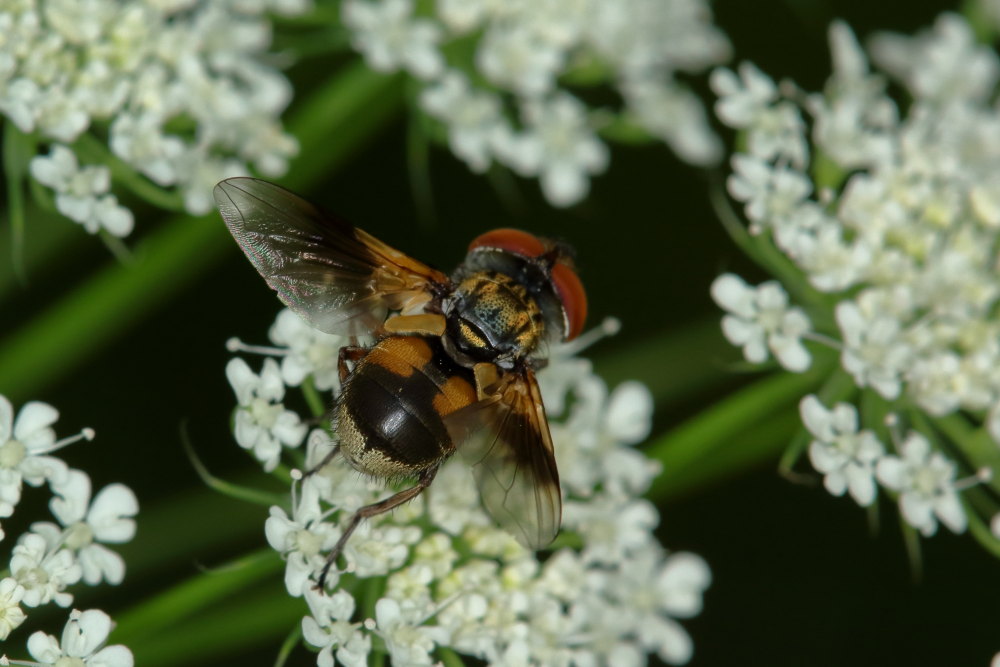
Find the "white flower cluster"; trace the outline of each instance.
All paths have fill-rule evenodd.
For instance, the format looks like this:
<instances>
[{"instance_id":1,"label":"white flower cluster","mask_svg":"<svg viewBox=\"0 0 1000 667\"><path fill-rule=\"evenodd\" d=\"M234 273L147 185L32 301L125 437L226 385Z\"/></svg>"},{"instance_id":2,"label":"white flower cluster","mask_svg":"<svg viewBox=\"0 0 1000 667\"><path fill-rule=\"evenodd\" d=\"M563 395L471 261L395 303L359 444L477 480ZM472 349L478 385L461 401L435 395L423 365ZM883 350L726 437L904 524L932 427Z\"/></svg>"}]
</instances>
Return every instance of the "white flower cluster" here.
<instances>
[{"instance_id":1,"label":"white flower cluster","mask_svg":"<svg viewBox=\"0 0 1000 667\"><path fill-rule=\"evenodd\" d=\"M47 485L52 495L49 506L58 523L37 521L15 541L9 566L9 575L0 581L0 641L5 640L28 616L22 607L36 607L53 602L62 607L71 606L74 597L66 589L82 580L91 586L101 583L120 584L124 577L125 564L122 558L104 544L121 544L131 540L135 532L134 517L138 511L137 499L129 488L121 484L110 484L93 496L90 477L82 471L70 468L52 453L79 440L93 439L93 431L86 429L78 435L58 440L52 427L59 414L50 404L29 402L16 414L6 397L0 396L0 517L11 517L21 499L24 484L34 487ZM73 610L60 642L39 630L28 639L28 652L43 664L63 664L74 658L111 667L129 667L133 664L131 652L123 646L103 647L111 628L111 619L101 610L78 611Z\"/></svg>"},{"instance_id":2,"label":"white flower cluster","mask_svg":"<svg viewBox=\"0 0 1000 667\"><path fill-rule=\"evenodd\" d=\"M486 516L467 465L457 460L445 463L428 492L388 513L363 522L345 546L346 572L330 571L327 592L313 588L329 552L355 510L390 495L383 483L364 478L340 458L294 482L290 510L272 506L265 528L268 541L286 560L285 584L290 595L304 598L309 610L302 626L304 640L319 651L317 665L366 665L372 651L387 653L394 665L432 665L436 649L448 649L499 665L644 664L649 652L674 665L689 661L693 642L677 620L697 615L712 575L704 561L693 553L667 553L652 536L659 519L655 506L641 498L660 468L631 446L649 436L653 402L646 387L630 381L610 392L587 362L557 348L539 378L549 415L565 500L561 542L567 543L542 561ZM270 335L279 348L255 348L234 343L230 348L282 356L281 368L269 357L259 378L229 374L238 394L246 387L257 387L255 398L240 403L235 430L242 446L249 447L240 434L239 413L245 412L256 420L255 444L263 439L286 445L292 423L300 440L303 419L288 417L279 383L300 384L307 376L337 390L328 366L345 340L315 332L287 310L280 314ZM306 439L306 456L298 461L312 471L335 446L328 432L315 429ZM384 578L384 584L373 588L365 579ZM374 608L374 618L365 618L358 610ZM267 468L273 461L253 447ZM266 451L280 452L281 447L271 443Z\"/></svg>"},{"instance_id":3,"label":"white flower cluster","mask_svg":"<svg viewBox=\"0 0 1000 667\"><path fill-rule=\"evenodd\" d=\"M882 34L873 40L871 54L913 97L904 113L888 95L886 76L873 71L850 29L840 22L829 29L834 71L822 93L807 94L788 83L778 85L751 64L712 74L719 118L746 136L746 151L733 157L728 193L743 205L754 244L773 244L809 284L797 288L809 315L788 306L788 296L776 282L752 290L734 276L721 276L712 289L717 301L729 311L724 333L753 361L763 361L770 349L785 368L801 372L811 364L801 338L825 341L840 352L840 364L857 389L874 392L895 411L917 410L934 420L961 412L1000 441L1000 284L995 253L1000 240L1000 126L994 102L1000 81L1000 59L990 47L977 44L970 28L958 15L944 14L931 30L913 38ZM872 475L899 495L903 517L926 535L934 532L937 518L958 533L968 520L956 494L955 465L938 452L938 434L912 431L896 445L902 457L883 456L883 446L869 429L859 432L855 407L842 403L829 412L813 396L802 403L803 420L816 439L809 451L814 466L826 476L826 488L838 495L847 491L864 506L876 497ZM789 266L775 268L789 281ZM972 467L990 465L972 456Z\"/></svg>"},{"instance_id":4,"label":"white flower cluster","mask_svg":"<svg viewBox=\"0 0 1000 667\"><path fill-rule=\"evenodd\" d=\"M308 0L149 0L126 3L109 0L15 0L0 7L0 112L23 133L35 133L54 147L47 158L38 157L31 166L35 179L56 191L59 210L94 233L101 226L119 237L131 231L132 215L109 194L107 169L79 166L67 147L95 124L106 128L110 150L160 187L177 187L183 194L185 208L192 213L205 213L212 208L211 189L220 178L246 173L248 163L269 176L285 172L287 158L298 150L295 140L283 132L277 118L292 98L289 82L260 58L270 44L270 25L263 13L268 10L290 13L307 10Z\"/></svg>"},{"instance_id":5,"label":"white flower cluster","mask_svg":"<svg viewBox=\"0 0 1000 667\"><path fill-rule=\"evenodd\" d=\"M428 15L418 15L414 0L345 0L342 20L352 33L353 43L374 70L387 71L405 70L423 83L420 105L424 112L446 125L450 150L476 172L483 172L495 161L526 177L539 177L544 195L555 206L568 206L581 200L588 192L590 176L606 170L609 150L594 130L608 121L609 111L595 112L559 84L577 77L615 83L624 105L622 118L668 144L681 158L698 165L712 164L722 156L719 142L709 128L700 100L679 81L677 73L695 73L729 58L729 42L712 23L708 4L702 0L559 0L499 2L495 0L436 0Z\"/></svg>"}]
</instances>

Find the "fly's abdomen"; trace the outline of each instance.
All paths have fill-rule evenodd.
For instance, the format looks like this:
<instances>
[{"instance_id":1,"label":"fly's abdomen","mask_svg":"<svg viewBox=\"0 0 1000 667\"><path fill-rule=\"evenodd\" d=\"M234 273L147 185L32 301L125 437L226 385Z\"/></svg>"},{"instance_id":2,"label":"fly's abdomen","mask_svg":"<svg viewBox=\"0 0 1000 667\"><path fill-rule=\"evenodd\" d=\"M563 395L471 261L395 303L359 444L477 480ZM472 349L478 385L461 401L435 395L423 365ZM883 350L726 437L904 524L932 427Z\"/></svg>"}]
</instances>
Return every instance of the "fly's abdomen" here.
<instances>
[{"instance_id":1,"label":"fly's abdomen","mask_svg":"<svg viewBox=\"0 0 1000 667\"><path fill-rule=\"evenodd\" d=\"M361 472L378 477L396 477L411 476L439 463L453 453L454 447L442 420L444 416L475 401L476 395L470 371L451 362L437 340L417 337L390 337L384 339L368 352L349 376L336 407L336 427L340 437L341 450L350 463Z\"/></svg>"}]
</instances>

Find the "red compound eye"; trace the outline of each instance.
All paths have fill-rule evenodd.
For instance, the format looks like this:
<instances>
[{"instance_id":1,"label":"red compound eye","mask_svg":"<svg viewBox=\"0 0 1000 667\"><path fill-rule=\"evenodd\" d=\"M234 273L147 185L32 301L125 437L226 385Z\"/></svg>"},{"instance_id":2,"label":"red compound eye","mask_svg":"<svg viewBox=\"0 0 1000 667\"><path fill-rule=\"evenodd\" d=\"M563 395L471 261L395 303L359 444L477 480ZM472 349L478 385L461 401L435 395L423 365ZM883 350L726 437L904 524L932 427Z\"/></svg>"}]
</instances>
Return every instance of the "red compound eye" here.
<instances>
[{"instance_id":1,"label":"red compound eye","mask_svg":"<svg viewBox=\"0 0 1000 667\"><path fill-rule=\"evenodd\" d=\"M475 238L469 245L469 250L483 247L503 250L527 257L538 257L546 251L546 246L534 235L524 231L510 228L502 228L489 231Z\"/></svg>"},{"instance_id":2,"label":"red compound eye","mask_svg":"<svg viewBox=\"0 0 1000 667\"><path fill-rule=\"evenodd\" d=\"M572 340L581 333L586 319L587 311L587 298L583 285L575 271L564 263L558 263L553 268L551 274L552 283L563 304L568 324L568 329L565 340Z\"/></svg>"}]
</instances>

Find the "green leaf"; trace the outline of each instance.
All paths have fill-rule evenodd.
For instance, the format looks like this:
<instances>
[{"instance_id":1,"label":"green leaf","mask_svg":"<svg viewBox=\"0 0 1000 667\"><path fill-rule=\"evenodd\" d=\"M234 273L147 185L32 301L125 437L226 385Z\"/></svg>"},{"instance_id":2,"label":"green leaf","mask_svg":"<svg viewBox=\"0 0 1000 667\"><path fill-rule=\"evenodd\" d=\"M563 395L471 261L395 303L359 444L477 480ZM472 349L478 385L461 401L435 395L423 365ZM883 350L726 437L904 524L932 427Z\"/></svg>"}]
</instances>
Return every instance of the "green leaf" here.
<instances>
[{"instance_id":1,"label":"green leaf","mask_svg":"<svg viewBox=\"0 0 1000 667\"><path fill-rule=\"evenodd\" d=\"M110 641L125 643L134 653L137 665L156 667L190 664L211 664L214 658L252 651L257 654L273 655L280 652L282 641L309 611L303 600L289 596L280 577L274 575L284 566L282 560L273 551L266 556L267 569L256 563L242 569L204 575L119 618L119 627L111 634ZM252 664L266 664L270 659L254 660Z\"/></svg>"},{"instance_id":2,"label":"green leaf","mask_svg":"<svg viewBox=\"0 0 1000 667\"><path fill-rule=\"evenodd\" d=\"M658 405L688 399L694 395L732 381L734 375L729 368L741 357L738 350L728 343L722 335L718 316L693 322L674 330L624 345L617 345L613 354L601 354L595 357L594 364L596 371L611 387L625 380L638 380L647 385Z\"/></svg>"},{"instance_id":3,"label":"green leaf","mask_svg":"<svg viewBox=\"0 0 1000 667\"><path fill-rule=\"evenodd\" d=\"M137 606L116 617L117 626L112 639L129 645L137 654L142 652L143 643L160 636L173 636L168 630L196 615L198 611L227 600L236 592L251 589L260 582L270 579L285 566L276 552L267 548L240 559L221 569L200 574ZM184 646L188 647L190 638L185 636Z\"/></svg>"}]
</instances>

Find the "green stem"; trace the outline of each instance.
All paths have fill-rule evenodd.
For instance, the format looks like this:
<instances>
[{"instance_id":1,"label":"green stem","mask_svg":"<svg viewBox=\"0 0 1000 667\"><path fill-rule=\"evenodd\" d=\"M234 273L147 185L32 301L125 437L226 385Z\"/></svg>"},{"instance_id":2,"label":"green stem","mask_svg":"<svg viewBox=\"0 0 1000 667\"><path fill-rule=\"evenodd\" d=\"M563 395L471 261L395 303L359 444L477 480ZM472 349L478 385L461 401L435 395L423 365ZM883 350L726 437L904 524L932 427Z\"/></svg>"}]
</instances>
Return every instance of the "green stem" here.
<instances>
[{"instance_id":1,"label":"green stem","mask_svg":"<svg viewBox=\"0 0 1000 667\"><path fill-rule=\"evenodd\" d=\"M7 186L8 211L11 230L11 241L10 258L14 276L22 284L26 282L26 272L24 260L24 236L25 226L24 181L29 155L32 151L27 137L16 128L13 123L7 121L4 125L3 150L3 165Z\"/></svg>"},{"instance_id":2,"label":"green stem","mask_svg":"<svg viewBox=\"0 0 1000 667\"><path fill-rule=\"evenodd\" d=\"M428 138L423 128L423 122L417 113L412 113L407 125L407 163L411 189L416 207L418 220L423 227L428 229L433 226L435 218L435 207L429 166L430 154L430 147Z\"/></svg>"},{"instance_id":3,"label":"green stem","mask_svg":"<svg viewBox=\"0 0 1000 667\"><path fill-rule=\"evenodd\" d=\"M663 464L663 472L652 485L648 496L658 500L694 485L693 479L703 483L739 468L776 457L788 443L789 425L798 420L794 407L800 398L814 388L829 371L824 365L816 364L809 372L801 374L782 373L764 378L726 398L677 427L651 444L646 451L648 455ZM762 427L766 429L755 436L754 430Z\"/></svg>"},{"instance_id":4,"label":"green stem","mask_svg":"<svg viewBox=\"0 0 1000 667\"><path fill-rule=\"evenodd\" d=\"M163 189L138 172L131 166L113 154L105 144L89 133L84 133L72 146L73 151L81 158L81 162L88 164L98 164L109 168L113 181L125 187L138 197L156 207L168 211L181 212L185 209L182 195L176 191Z\"/></svg>"},{"instance_id":5,"label":"green stem","mask_svg":"<svg viewBox=\"0 0 1000 667\"><path fill-rule=\"evenodd\" d=\"M766 233L751 234L738 214L733 208L721 184L716 184L711 190L710 201L723 227L737 246L751 259L769 273L777 278L790 294L795 302L809 306L814 326L820 331L835 330L832 314L834 302L830 296L823 294L811 287L800 269L782 252L774 245L771 235Z\"/></svg>"},{"instance_id":6,"label":"green stem","mask_svg":"<svg viewBox=\"0 0 1000 667\"><path fill-rule=\"evenodd\" d=\"M327 411L326 403L316 387L312 376L308 376L302 381L301 390L312 415L315 417L322 417Z\"/></svg>"},{"instance_id":7,"label":"green stem","mask_svg":"<svg viewBox=\"0 0 1000 667\"><path fill-rule=\"evenodd\" d=\"M444 647L438 647L437 654L444 666L445 667L464 667L464 662L459 654L450 648Z\"/></svg>"},{"instance_id":8,"label":"green stem","mask_svg":"<svg viewBox=\"0 0 1000 667\"><path fill-rule=\"evenodd\" d=\"M234 499L267 507L276 505L281 506L287 502L287 486L285 492L275 493L260 490L257 486L249 486L235 483L224 480L212 474L204 464L194 449L186 432L183 432L181 440L185 452L192 466L204 484L219 493Z\"/></svg>"},{"instance_id":9,"label":"green stem","mask_svg":"<svg viewBox=\"0 0 1000 667\"><path fill-rule=\"evenodd\" d=\"M302 639L302 632L301 625L297 625L288 635L285 641L282 645L275 660L274 667L284 667L293 651L299 644Z\"/></svg>"},{"instance_id":10,"label":"green stem","mask_svg":"<svg viewBox=\"0 0 1000 667\"><path fill-rule=\"evenodd\" d=\"M967 510L970 531L974 538L986 549L995 556L1000 558L1000 541L991 531L989 526L974 512Z\"/></svg>"},{"instance_id":11,"label":"green stem","mask_svg":"<svg viewBox=\"0 0 1000 667\"><path fill-rule=\"evenodd\" d=\"M307 613L302 600L288 595L280 578L269 572L266 580L250 582L227 598L208 608L195 610L178 623L159 628L159 632L125 642L135 654L136 664L148 667L171 667L190 663L211 664L213 660L235 655L251 656L245 664L260 665L271 661L267 658L261 659L261 655L273 656L275 645L285 639L290 629L301 624L302 617ZM111 642L122 641L117 633L112 633Z\"/></svg>"},{"instance_id":12,"label":"green stem","mask_svg":"<svg viewBox=\"0 0 1000 667\"><path fill-rule=\"evenodd\" d=\"M163 302L197 280L228 251L236 247L214 214L201 218L177 217L139 243L132 264L108 266L0 343L0 392L16 402L27 399L42 387L68 372ZM373 73L360 63L346 69L312 97L293 115L289 127L305 146L318 147L304 153L292 166L284 184L296 189L308 189L345 161L363 142L374 135L400 106L399 79Z\"/></svg>"}]
</instances>

